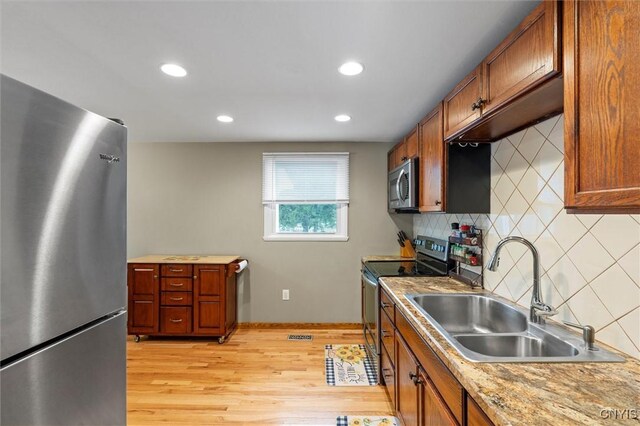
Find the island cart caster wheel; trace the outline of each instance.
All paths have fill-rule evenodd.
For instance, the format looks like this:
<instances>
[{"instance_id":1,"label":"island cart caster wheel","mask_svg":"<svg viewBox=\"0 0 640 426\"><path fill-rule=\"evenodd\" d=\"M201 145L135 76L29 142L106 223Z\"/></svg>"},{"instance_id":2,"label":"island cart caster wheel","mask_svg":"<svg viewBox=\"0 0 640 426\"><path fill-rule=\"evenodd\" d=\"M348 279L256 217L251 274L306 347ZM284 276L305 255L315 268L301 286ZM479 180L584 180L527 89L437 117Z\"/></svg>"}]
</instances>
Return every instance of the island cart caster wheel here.
<instances>
[{"instance_id":1,"label":"island cart caster wheel","mask_svg":"<svg viewBox=\"0 0 640 426\"><path fill-rule=\"evenodd\" d=\"M218 338L218 342L219 344L223 344L225 341L225 336L222 336Z\"/></svg>"},{"instance_id":2,"label":"island cart caster wheel","mask_svg":"<svg viewBox=\"0 0 640 426\"><path fill-rule=\"evenodd\" d=\"M140 342L141 339L139 335L135 335L134 340L136 343Z\"/></svg>"}]
</instances>

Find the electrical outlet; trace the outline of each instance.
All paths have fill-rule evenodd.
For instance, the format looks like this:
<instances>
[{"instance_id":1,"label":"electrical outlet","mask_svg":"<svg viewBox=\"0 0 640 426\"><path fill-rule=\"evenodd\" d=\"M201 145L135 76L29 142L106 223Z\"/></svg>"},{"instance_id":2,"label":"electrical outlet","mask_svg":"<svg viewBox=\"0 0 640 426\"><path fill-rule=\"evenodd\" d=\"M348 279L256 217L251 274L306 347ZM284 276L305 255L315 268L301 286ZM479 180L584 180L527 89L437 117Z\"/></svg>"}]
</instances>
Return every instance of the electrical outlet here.
<instances>
[{"instance_id":1,"label":"electrical outlet","mask_svg":"<svg viewBox=\"0 0 640 426\"><path fill-rule=\"evenodd\" d=\"M283 289L282 292L282 300L286 301L290 299L289 289Z\"/></svg>"}]
</instances>

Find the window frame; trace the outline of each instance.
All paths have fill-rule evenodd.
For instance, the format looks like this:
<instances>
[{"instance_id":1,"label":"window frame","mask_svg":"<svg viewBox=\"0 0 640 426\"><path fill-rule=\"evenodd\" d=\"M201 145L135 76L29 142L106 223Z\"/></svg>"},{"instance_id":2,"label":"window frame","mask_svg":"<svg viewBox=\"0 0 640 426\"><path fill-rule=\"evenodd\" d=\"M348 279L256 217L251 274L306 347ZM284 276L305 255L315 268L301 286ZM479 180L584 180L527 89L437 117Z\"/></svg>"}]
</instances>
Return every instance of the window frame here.
<instances>
[{"instance_id":1,"label":"window frame","mask_svg":"<svg viewBox=\"0 0 640 426\"><path fill-rule=\"evenodd\" d=\"M279 206L286 204L299 204L301 203L278 202L263 202L263 214L264 224L263 241L315 241L317 242L324 241L345 242L349 240L348 229L348 216L349 200L332 202L318 201L317 204L335 204L336 206L336 233L330 233L281 232L278 231L279 226L278 222L279 218ZM333 152L307 152L303 153L291 152L275 153L279 155L310 155L345 154L349 156L348 152L337 153ZM273 155L274 153L263 153L263 157L268 154ZM310 204L316 204L312 201L306 201ZM263 170L263 186L265 177Z\"/></svg>"}]
</instances>

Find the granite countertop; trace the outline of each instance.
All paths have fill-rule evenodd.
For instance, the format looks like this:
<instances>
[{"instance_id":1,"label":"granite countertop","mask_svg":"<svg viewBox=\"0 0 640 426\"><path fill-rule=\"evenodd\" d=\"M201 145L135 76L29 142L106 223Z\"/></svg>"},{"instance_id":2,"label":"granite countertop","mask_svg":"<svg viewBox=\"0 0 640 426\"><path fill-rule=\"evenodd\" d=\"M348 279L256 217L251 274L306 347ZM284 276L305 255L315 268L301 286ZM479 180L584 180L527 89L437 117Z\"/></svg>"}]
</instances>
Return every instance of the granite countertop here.
<instances>
[{"instance_id":1,"label":"granite countertop","mask_svg":"<svg viewBox=\"0 0 640 426\"><path fill-rule=\"evenodd\" d=\"M400 255L369 255L371 256L366 256L362 257L362 261L363 263L369 261L401 261L414 260L414 258L401 257Z\"/></svg>"},{"instance_id":2,"label":"granite countertop","mask_svg":"<svg viewBox=\"0 0 640 426\"><path fill-rule=\"evenodd\" d=\"M640 361L619 352L597 341L597 345L624 356L626 362L622 363L473 363L462 357L420 313L404 296L405 294L426 293L490 293L480 289L475 289L446 277L423 277L407 278L385 277L381 279L383 288L389 292L398 307L418 332L437 354L461 384L496 425L556 425L579 424L589 425L640 424L640 420L632 418L640 416ZM617 410L619 414L626 409L635 410L635 415L627 413L615 419L611 410Z\"/></svg>"},{"instance_id":3,"label":"granite countertop","mask_svg":"<svg viewBox=\"0 0 640 426\"><path fill-rule=\"evenodd\" d=\"M150 255L129 259L128 258L128 263L161 263L184 264L229 264L240 258L240 256L234 255L224 255L220 256L214 255L168 255Z\"/></svg>"}]
</instances>

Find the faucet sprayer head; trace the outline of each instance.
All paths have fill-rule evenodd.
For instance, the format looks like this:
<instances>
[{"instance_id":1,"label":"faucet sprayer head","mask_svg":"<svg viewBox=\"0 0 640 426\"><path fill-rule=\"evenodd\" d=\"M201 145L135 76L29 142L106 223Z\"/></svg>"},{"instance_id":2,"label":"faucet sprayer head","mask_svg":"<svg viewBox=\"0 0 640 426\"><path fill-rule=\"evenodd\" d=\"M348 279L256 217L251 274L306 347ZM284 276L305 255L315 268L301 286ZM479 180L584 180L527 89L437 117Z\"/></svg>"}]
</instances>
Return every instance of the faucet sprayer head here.
<instances>
[{"instance_id":1,"label":"faucet sprayer head","mask_svg":"<svg viewBox=\"0 0 640 426\"><path fill-rule=\"evenodd\" d=\"M499 264L500 259L498 254L498 250L492 254L488 264L487 269L493 272L497 271Z\"/></svg>"}]
</instances>

